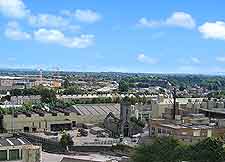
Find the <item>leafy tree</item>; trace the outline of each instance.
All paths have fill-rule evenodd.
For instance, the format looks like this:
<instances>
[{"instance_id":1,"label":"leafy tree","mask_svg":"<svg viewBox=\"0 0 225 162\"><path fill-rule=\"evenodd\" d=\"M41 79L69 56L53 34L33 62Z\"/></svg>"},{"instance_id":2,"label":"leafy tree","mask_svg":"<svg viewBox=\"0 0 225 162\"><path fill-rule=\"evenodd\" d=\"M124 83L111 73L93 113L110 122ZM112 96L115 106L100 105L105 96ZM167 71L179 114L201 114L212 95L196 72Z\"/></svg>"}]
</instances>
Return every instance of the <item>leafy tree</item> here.
<instances>
[{"instance_id":1,"label":"leafy tree","mask_svg":"<svg viewBox=\"0 0 225 162\"><path fill-rule=\"evenodd\" d=\"M71 136L69 136L71 135L65 132L64 131L60 140L60 144L65 148L69 146L72 146L74 143Z\"/></svg>"},{"instance_id":2,"label":"leafy tree","mask_svg":"<svg viewBox=\"0 0 225 162\"><path fill-rule=\"evenodd\" d=\"M189 161L194 162L224 162L225 158L225 150L223 146L224 141L223 143L222 139L218 138L208 138L192 146L190 146L189 151L190 159L188 159Z\"/></svg>"},{"instance_id":3,"label":"leafy tree","mask_svg":"<svg viewBox=\"0 0 225 162\"><path fill-rule=\"evenodd\" d=\"M105 97L105 103L112 103L112 98L111 97L107 97L106 99Z\"/></svg>"},{"instance_id":4,"label":"leafy tree","mask_svg":"<svg viewBox=\"0 0 225 162\"><path fill-rule=\"evenodd\" d=\"M29 110L32 109L32 102L27 102L22 105L22 106L25 110Z\"/></svg>"},{"instance_id":5,"label":"leafy tree","mask_svg":"<svg viewBox=\"0 0 225 162\"><path fill-rule=\"evenodd\" d=\"M176 140L172 138L168 137L166 138L158 138L150 145L141 145L137 147L133 156L132 157L133 162L179 162L181 161L180 152L183 152L183 148L179 146L182 145Z\"/></svg>"},{"instance_id":6,"label":"leafy tree","mask_svg":"<svg viewBox=\"0 0 225 162\"><path fill-rule=\"evenodd\" d=\"M133 106L134 105L137 103L137 98L133 96L131 96L130 98L130 102Z\"/></svg>"},{"instance_id":7,"label":"leafy tree","mask_svg":"<svg viewBox=\"0 0 225 162\"><path fill-rule=\"evenodd\" d=\"M68 79L66 78L63 83L63 87L66 88L68 88L70 85L70 83Z\"/></svg>"},{"instance_id":8,"label":"leafy tree","mask_svg":"<svg viewBox=\"0 0 225 162\"><path fill-rule=\"evenodd\" d=\"M130 121L143 128L145 127L145 123L141 121L142 120L135 118L137 117L132 117L131 116Z\"/></svg>"},{"instance_id":9,"label":"leafy tree","mask_svg":"<svg viewBox=\"0 0 225 162\"><path fill-rule=\"evenodd\" d=\"M180 88L179 86L179 91L184 91L185 89L185 85L183 84L181 84Z\"/></svg>"},{"instance_id":10,"label":"leafy tree","mask_svg":"<svg viewBox=\"0 0 225 162\"><path fill-rule=\"evenodd\" d=\"M71 87L67 87L63 92L63 94L68 95L80 94L81 92L80 88L77 86L69 86Z\"/></svg>"},{"instance_id":11,"label":"leafy tree","mask_svg":"<svg viewBox=\"0 0 225 162\"><path fill-rule=\"evenodd\" d=\"M40 90L41 100L42 102L47 103L52 103L56 101L56 94L54 90L45 88L41 88Z\"/></svg>"},{"instance_id":12,"label":"leafy tree","mask_svg":"<svg viewBox=\"0 0 225 162\"><path fill-rule=\"evenodd\" d=\"M141 145L137 147L132 156L132 158L133 162L180 162L184 161L193 162L224 162L225 158L225 154L224 143L220 138L208 138L199 142L199 143L192 145L185 145L170 137L166 137L162 138L158 138L154 140L152 144L146 145Z\"/></svg>"},{"instance_id":13,"label":"leafy tree","mask_svg":"<svg viewBox=\"0 0 225 162\"><path fill-rule=\"evenodd\" d=\"M122 79L119 83L119 91L122 92L128 92L129 86L127 82L123 80Z\"/></svg>"}]
</instances>

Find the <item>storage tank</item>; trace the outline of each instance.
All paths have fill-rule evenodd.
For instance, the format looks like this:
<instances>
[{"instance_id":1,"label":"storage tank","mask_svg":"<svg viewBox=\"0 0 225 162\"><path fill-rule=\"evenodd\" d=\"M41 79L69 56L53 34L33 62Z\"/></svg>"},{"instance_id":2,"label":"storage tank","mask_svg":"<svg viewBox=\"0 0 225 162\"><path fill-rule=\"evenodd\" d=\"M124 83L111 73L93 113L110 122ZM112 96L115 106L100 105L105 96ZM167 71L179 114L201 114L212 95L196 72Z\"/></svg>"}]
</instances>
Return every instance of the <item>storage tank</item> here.
<instances>
[{"instance_id":1,"label":"storage tank","mask_svg":"<svg viewBox=\"0 0 225 162\"><path fill-rule=\"evenodd\" d=\"M23 162L41 162L41 146L30 145L26 145L25 147L24 145L23 152Z\"/></svg>"}]
</instances>

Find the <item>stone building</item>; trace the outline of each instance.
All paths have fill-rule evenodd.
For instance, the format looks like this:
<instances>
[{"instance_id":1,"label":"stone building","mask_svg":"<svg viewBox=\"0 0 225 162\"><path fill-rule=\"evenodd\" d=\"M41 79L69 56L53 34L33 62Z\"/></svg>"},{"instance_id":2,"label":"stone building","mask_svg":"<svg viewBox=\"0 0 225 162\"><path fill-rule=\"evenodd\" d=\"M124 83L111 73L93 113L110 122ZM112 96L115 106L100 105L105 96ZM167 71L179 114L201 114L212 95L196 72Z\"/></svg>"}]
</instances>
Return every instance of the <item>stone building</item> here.
<instances>
[{"instance_id":1,"label":"stone building","mask_svg":"<svg viewBox=\"0 0 225 162\"><path fill-rule=\"evenodd\" d=\"M87 123L91 123L95 124L102 123L107 115L111 112L118 117L120 109L118 104L83 104L79 105L74 105L74 106L62 109L63 108L45 109L35 109L28 111L16 111L12 114L4 114L2 120L0 117L0 128L2 128L9 132L13 131L20 132L27 132L58 131L67 129L71 129L79 124Z\"/></svg>"},{"instance_id":2,"label":"stone building","mask_svg":"<svg viewBox=\"0 0 225 162\"><path fill-rule=\"evenodd\" d=\"M104 126L107 130L111 131L113 137L114 136L118 136L122 135L124 137L129 137L135 134L142 132L142 126L140 126L138 122L142 122L135 117L135 114L132 114L132 107L129 101L129 97L125 97L122 101L120 105L120 118L117 118L113 113L109 113L105 119L104 122ZM133 119L135 120L132 120Z\"/></svg>"},{"instance_id":3,"label":"stone building","mask_svg":"<svg viewBox=\"0 0 225 162\"><path fill-rule=\"evenodd\" d=\"M7 137L4 137L0 138L0 162L12 161L21 162L41 162L41 148L40 146L32 145L30 142L23 138Z\"/></svg>"}]
</instances>

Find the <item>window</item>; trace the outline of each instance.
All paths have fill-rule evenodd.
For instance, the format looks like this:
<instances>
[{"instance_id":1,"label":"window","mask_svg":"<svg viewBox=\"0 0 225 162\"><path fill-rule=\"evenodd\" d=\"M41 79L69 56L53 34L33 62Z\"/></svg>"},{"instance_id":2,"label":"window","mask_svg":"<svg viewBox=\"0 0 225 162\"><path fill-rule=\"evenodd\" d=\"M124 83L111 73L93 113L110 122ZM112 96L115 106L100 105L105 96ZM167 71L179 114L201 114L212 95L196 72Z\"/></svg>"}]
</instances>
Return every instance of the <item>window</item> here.
<instances>
[{"instance_id":1,"label":"window","mask_svg":"<svg viewBox=\"0 0 225 162\"><path fill-rule=\"evenodd\" d=\"M72 121L72 126L75 127L76 127L76 121Z\"/></svg>"},{"instance_id":2,"label":"window","mask_svg":"<svg viewBox=\"0 0 225 162\"><path fill-rule=\"evenodd\" d=\"M193 135L193 136L198 137L200 136L200 130L194 130Z\"/></svg>"},{"instance_id":3,"label":"window","mask_svg":"<svg viewBox=\"0 0 225 162\"><path fill-rule=\"evenodd\" d=\"M173 133L169 130L167 130L167 134L171 135Z\"/></svg>"},{"instance_id":4,"label":"window","mask_svg":"<svg viewBox=\"0 0 225 162\"><path fill-rule=\"evenodd\" d=\"M9 160L19 160L19 149L14 149L16 150L9 150Z\"/></svg>"},{"instance_id":5,"label":"window","mask_svg":"<svg viewBox=\"0 0 225 162\"><path fill-rule=\"evenodd\" d=\"M162 130L161 132L161 128L158 128L158 133L160 133L161 135Z\"/></svg>"},{"instance_id":6,"label":"window","mask_svg":"<svg viewBox=\"0 0 225 162\"><path fill-rule=\"evenodd\" d=\"M7 150L0 150L0 161L6 161L7 159Z\"/></svg>"}]
</instances>

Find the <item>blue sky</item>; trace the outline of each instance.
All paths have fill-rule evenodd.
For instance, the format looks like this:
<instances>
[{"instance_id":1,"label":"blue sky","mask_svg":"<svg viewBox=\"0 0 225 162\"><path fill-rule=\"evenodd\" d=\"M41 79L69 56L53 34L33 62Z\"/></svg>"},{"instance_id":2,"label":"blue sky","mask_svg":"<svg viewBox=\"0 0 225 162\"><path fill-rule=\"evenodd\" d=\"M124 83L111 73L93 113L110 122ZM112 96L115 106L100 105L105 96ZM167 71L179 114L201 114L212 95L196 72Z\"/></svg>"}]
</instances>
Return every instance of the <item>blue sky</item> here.
<instances>
[{"instance_id":1,"label":"blue sky","mask_svg":"<svg viewBox=\"0 0 225 162\"><path fill-rule=\"evenodd\" d=\"M27 68L51 70L58 69L72 71L108 71L131 72L174 73L192 73L217 74L225 72L225 12L224 8L225 2L217 0L191 0L185 1L175 0L171 1L159 0L109 0L105 1L101 0L62 0L58 1L48 0L41 2L37 0L0 0L0 57L0 68Z\"/></svg>"}]
</instances>

